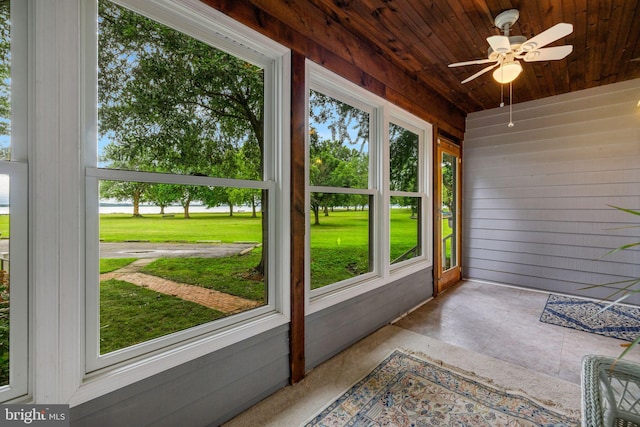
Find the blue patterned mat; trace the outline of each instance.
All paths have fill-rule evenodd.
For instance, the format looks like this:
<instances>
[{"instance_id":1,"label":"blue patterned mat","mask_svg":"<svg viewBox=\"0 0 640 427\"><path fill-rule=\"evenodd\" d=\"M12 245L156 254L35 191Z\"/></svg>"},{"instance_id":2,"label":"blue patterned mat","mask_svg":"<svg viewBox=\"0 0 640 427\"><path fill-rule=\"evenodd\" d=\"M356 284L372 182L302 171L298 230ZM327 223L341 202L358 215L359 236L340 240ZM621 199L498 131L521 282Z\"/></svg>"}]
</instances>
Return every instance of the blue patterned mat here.
<instances>
[{"instance_id":1,"label":"blue patterned mat","mask_svg":"<svg viewBox=\"0 0 640 427\"><path fill-rule=\"evenodd\" d=\"M594 302L582 299L568 297L551 294L540 318L541 322L562 326L628 341L634 341L640 334L640 308L615 305L602 312L598 313L607 304Z\"/></svg>"},{"instance_id":2,"label":"blue patterned mat","mask_svg":"<svg viewBox=\"0 0 640 427\"><path fill-rule=\"evenodd\" d=\"M551 410L524 396L498 389L456 372L396 350L368 375L306 423L304 427L385 426L531 426L575 427L579 425L578 420Z\"/></svg>"}]
</instances>

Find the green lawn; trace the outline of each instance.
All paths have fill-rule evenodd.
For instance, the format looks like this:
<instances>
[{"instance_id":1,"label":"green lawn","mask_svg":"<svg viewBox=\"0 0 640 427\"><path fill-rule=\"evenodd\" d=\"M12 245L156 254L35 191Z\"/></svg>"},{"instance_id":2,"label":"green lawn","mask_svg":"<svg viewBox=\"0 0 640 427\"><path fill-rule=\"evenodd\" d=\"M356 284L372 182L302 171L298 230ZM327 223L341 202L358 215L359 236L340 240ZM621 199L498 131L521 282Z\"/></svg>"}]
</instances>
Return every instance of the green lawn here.
<instances>
[{"instance_id":1,"label":"green lawn","mask_svg":"<svg viewBox=\"0 0 640 427\"><path fill-rule=\"evenodd\" d=\"M101 281L100 296L100 353L103 354L221 318L228 314L119 280ZM147 240L153 242L194 242L208 240L219 240L223 242L244 241L261 242L261 217L251 218L251 213L237 213L231 218L226 214L196 213L186 220L180 215L164 218L160 215L147 215L138 218L122 214L101 215L100 226L101 241L110 242L130 240ZM362 274L369 270L368 235L368 211L351 211L331 211L328 217L320 215L320 225L311 225L311 265L312 287L316 288ZM248 254L224 258L163 258L143 268L143 272L176 281L205 287L256 301L266 301L265 282L250 274L261 258L261 247ZM393 209L391 217L391 259L416 245L416 220L411 218L410 211L405 209ZM104 273L119 269L132 262L135 258L106 259L100 261L100 272ZM0 231L3 237L8 236L9 215L0 215ZM6 347L2 353L6 355Z\"/></svg>"},{"instance_id":2,"label":"green lawn","mask_svg":"<svg viewBox=\"0 0 640 427\"><path fill-rule=\"evenodd\" d=\"M175 297L159 293L120 280L110 280L101 282L100 291L100 353L103 354L211 321L225 316L224 313Z\"/></svg>"},{"instance_id":3,"label":"green lawn","mask_svg":"<svg viewBox=\"0 0 640 427\"><path fill-rule=\"evenodd\" d=\"M163 217L158 214L145 215L141 217L135 217L125 214L104 214L100 216L100 240L107 242L119 242L127 240L147 240L153 242L194 242L206 240L219 240L223 242L244 241L261 241L261 227L262 219L260 215L256 218L251 218L251 213L234 213L233 218L226 213L193 213L189 219L185 219L181 214L177 214L173 217Z\"/></svg>"},{"instance_id":4,"label":"green lawn","mask_svg":"<svg viewBox=\"0 0 640 427\"><path fill-rule=\"evenodd\" d=\"M363 274L369 271L369 211L354 211L331 211L328 216L320 215L319 220L320 224L311 224L311 243L310 264L311 290L333 283Z\"/></svg>"},{"instance_id":5,"label":"green lawn","mask_svg":"<svg viewBox=\"0 0 640 427\"><path fill-rule=\"evenodd\" d=\"M119 280L108 280L101 283L100 325L101 353L105 353L188 328L225 316L224 313L167 295L162 294ZM180 215L165 217L156 214L138 217L122 214L100 215L100 239L105 242L132 240L156 242L190 242L217 240L224 242L245 241L261 242L262 217L252 218L250 213L237 213L231 218L228 214L194 213L190 219L185 219ZM311 270L312 288L317 288L369 272L369 211L333 211L326 217L321 214L319 225L311 225ZM221 258L161 258L144 267L141 271L181 283L196 285L256 301L266 301L265 283L263 279L252 274L261 259L262 248L257 248L246 255ZM417 245L417 223L408 209L393 209L391 218L392 258ZM112 259L101 259L100 272L104 273L118 269L132 262L134 258Z\"/></svg>"},{"instance_id":6,"label":"green lawn","mask_svg":"<svg viewBox=\"0 0 640 427\"><path fill-rule=\"evenodd\" d=\"M9 237L9 219L10 215L4 214L6 215L0 215L0 228L1 238L5 238Z\"/></svg>"},{"instance_id":7,"label":"green lawn","mask_svg":"<svg viewBox=\"0 0 640 427\"><path fill-rule=\"evenodd\" d=\"M343 280L363 274L369 271L369 211L364 211L341 211L330 212L329 216L320 216L319 225L311 224L311 289L316 289ZM416 246L418 241L417 232L417 220L411 218L411 209L392 209L390 221L391 236L390 259L394 259Z\"/></svg>"},{"instance_id":8,"label":"green lawn","mask_svg":"<svg viewBox=\"0 0 640 427\"><path fill-rule=\"evenodd\" d=\"M143 268L142 272L182 283L200 286L255 301L265 301L265 293L264 280L255 280L248 272L260 263L261 249L256 249L249 254L238 256L219 258L161 258Z\"/></svg>"},{"instance_id":9,"label":"green lawn","mask_svg":"<svg viewBox=\"0 0 640 427\"><path fill-rule=\"evenodd\" d=\"M101 258L100 261L100 274L108 273L109 272L122 268L136 260L138 258Z\"/></svg>"}]
</instances>

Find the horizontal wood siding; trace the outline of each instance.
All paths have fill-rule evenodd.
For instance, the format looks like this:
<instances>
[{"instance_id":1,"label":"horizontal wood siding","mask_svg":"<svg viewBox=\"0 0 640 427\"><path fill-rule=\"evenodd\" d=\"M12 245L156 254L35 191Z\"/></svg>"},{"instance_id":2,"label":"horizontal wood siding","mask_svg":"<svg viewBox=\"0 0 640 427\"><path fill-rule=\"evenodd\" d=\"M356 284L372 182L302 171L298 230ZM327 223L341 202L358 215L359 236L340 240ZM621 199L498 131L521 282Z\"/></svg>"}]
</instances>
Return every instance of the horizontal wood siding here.
<instances>
[{"instance_id":1,"label":"horizontal wood siding","mask_svg":"<svg viewBox=\"0 0 640 427\"><path fill-rule=\"evenodd\" d=\"M640 247L605 256L610 249L640 240L640 228L628 228L640 222L640 217L617 211L608 205L640 210L640 109L637 105L640 98L640 79L520 104L513 107L514 127L508 128L508 107L470 114L467 119L464 147L464 277L597 298L607 297L610 292L604 289L580 289L589 285L613 282L640 276ZM640 297L633 297L629 302L640 303Z\"/></svg>"},{"instance_id":2,"label":"horizontal wood siding","mask_svg":"<svg viewBox=\"0 0 640 427\"><path fill-rule=\"evenodd\" d=\"M71 409L71 426L78 427L146 426L198 426L219 425L288 384L289 378L289 361L288 326L283 326L261 335L200 358Z\"/></svg>"},{"instance_id":3,"label":"horizontal wood siding","mask_svg":"<svg viewBox=\"0 0 640 427\"><path fill-rule=\"evenodd\" d=\"M311 369L413 308L433 295L432 269L429 268L377 289L373 291L307 316L305 326L306 335L305 348L307 370Z\"/></svg>"}]
</instances>

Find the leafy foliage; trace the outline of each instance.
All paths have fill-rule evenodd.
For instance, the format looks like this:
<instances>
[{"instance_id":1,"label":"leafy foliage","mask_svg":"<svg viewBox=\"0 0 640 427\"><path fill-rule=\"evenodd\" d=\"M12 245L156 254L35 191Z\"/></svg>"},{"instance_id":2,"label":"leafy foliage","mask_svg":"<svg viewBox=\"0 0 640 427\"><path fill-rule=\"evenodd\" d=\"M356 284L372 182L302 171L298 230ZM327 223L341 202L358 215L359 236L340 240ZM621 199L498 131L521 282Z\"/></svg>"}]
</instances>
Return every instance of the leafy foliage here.
<instances>
[{"instance_id":1,"label":"leafy foliage","mask_svg":"<svg viewBox=\"0 0 640 427\"><path fill-rule=\"evenodd\" d=\"M418 135L394 123L390 123L389 130L390 158L390 188L394 191L418 192Z\"/></svg>"},{"instance_id":2,"label":"leafy foliage","mask_svg":"<svg viewBox=\"0 0 640 427\"><path fill-rule=\"evenodd\" d=\"M263 179L264 163L264 70L256 66L180 32L105 0L99 3L98 93L100 138L109 140L99 161L108 167L130 170L219 177L235 179ZM193 201L202 200L213 207L226 202L232 207L234 203L250 201L253 206L261 205L266 210L266 198L256 202L254 192L236 192L220 196L232 188L208 190L196 186L175 186L171 189L146 186L140 194L130 193L131 199L146 198L164 204L177 200L183 205L185 218L190 218L189 207ZM267 220L263 216L263 236L267 236ZM103 192L102 197L113 197L109 192ZM257 268L263 269L264 259Z\"/></svg>"},{"instance_id":3,"label":"leafy foliage","mask_svg":"<svg viewBox=\"0 0 640 427\"><path fill-rule=\"evenodd\" d=\"M369 114L357 108L315 91L311 91L310 104L311 124L309 162L310 185L343 188L368 188L369 164L368 146L369 136ZM324 208L325 216L328 216L329 208L367 205L368 201L363 196L332 193L321 193L313 192L311 196L311 208L314 214L314 225L319 224L319 211ZM331 136L322 135L318 130L321 126L330 130Z\"/></svg>"},{"instance_id":4,"label":"leafy foliage","mask_svg":"<svg viewBox=\"0 0 640 427\"><path fill-rule=\"evenodd\" d=\"M10 89L11 81L10 69L11 59L10 51L11 41L10 0L0 0L0 135L10 135L11 129L11 93ZM0 149L0 159L10 159L10 146L2 146Z\"/></svg>"},{"instance_id":5,"label":"leafy foliage","mask_svg":"<svg viewBox=\"0 0 640 427\"><path fill-rule=\"evenodd\" d=\"M262 69L161 24L107 1L99 1L99 129L101 138L109 140L100 159L109 167L132 170L251 179L262 179L264 132L264 73Z\"/></svg>"}]
</instances>

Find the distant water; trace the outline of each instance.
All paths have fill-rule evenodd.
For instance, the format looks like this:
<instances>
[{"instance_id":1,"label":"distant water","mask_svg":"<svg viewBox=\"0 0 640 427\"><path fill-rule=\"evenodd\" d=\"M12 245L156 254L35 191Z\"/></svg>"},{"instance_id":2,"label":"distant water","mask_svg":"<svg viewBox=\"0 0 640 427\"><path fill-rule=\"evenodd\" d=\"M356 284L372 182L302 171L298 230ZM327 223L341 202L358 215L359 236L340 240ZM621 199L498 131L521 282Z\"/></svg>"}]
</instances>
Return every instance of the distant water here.
<instances>
[{"instance_id":1,"label":"distant water","mask_svg":"<svg viewBox=\"0 0 640 427\"><path fill-rule=\"evenodd\" d=\"M133 214L133 206L129 205L118 205L116 206L100 206L98 211L102 214L109 214L120 213ZM228 212L229 210L228 206L225 206L210 208L200 205L193 205L189 207L189 213L212 212ZM140 214L160 214L160 207L144 205L139 207ZM180 214L184 212L183 206L169 206L164 209L164 214ZM234 207L234 212L246 211L247 208L243 207Z\"/></svg>"},{"instance_id":2,"label":"distant water","mask_svg":"<svg viewBox=\"0 0 640 427\"><path fill-rule=\"evenodd\" d=\"M109 206L100 206L99 211L102 214L113 214L117 213L128 214L133 214L133 206L129 205L113 205ZM225 213L229 212L228 206L223 206L210 208L200 205L192 205L189 209L189 213L200 213L204 212L219 213ZM146 205L139 207L140 214L160 214L160 207L156 206L150 206ZM165 207L164 214L181 214L184 212L182 206L171 206ZM234 213L247 212L251 212L251 207L234 207ZM5 215L9 214L9 207L4 207L0 206L0 215Z\"/></svg>"}]
</instances>

